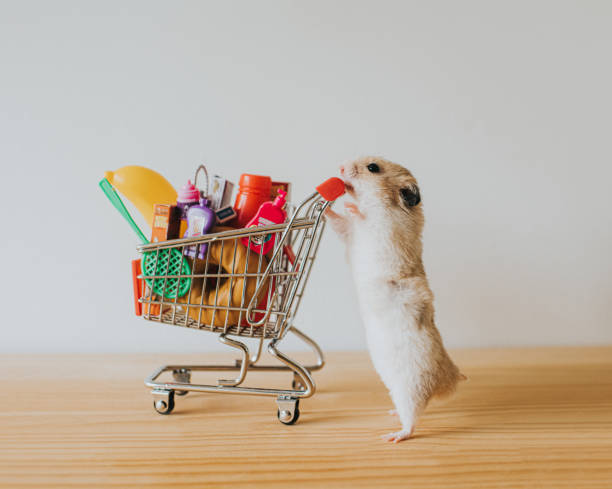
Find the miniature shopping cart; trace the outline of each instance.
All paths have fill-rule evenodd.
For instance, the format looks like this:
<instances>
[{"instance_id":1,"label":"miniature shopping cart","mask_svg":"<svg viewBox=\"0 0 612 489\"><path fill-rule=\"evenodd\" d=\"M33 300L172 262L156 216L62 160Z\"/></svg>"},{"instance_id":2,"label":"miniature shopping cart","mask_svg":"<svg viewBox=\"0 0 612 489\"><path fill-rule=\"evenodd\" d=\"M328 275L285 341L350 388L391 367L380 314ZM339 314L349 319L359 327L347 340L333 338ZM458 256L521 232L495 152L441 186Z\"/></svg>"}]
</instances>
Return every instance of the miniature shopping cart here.
<instances>
[{"instance_id":1,"label":"miniature shopping cart","mask_svg":"<svg viewBox=\"0 0 612 489\"><path fill-rule=\"evenodd\" d=\"M293 321L300 304L325 226L324 210L345 191L342 182L335 178L335 187L327 181L295 208L287 223L241 229L230 229L203 236L141 245L138 249L152 266L143 267L139 277L146 285L139 300L144 318L151 321L216 333L220 342L240 351L240 358L230 365L166 365L155 370L144 384L152 389L155 411L168 415L174 408L175 396L195 392L233 393L275 396L278 407L277 418L284 424L294 424L299 416L299 400L314 395L316 385L310 373L324 367L323 353L315 341L294 326ZM282 389L243 386L248 373L254 371L287 371L293 374L292 388ZM313 364L305 366L280 351L278 346L289 333L301 340L314 352L316 360ZM195 371L237 371L235 378L219 378L216 385L191 383L191 374ZM259 245L274 239L272 251L264 255L252 251L251 244ZM264 345L268 353L281 364L277 365L258 365ZM162 382L158 380L165 372L171 372L173 381ZM252 354L246 344L250 337L256 345Z\"/></svg>"}]
</instances>

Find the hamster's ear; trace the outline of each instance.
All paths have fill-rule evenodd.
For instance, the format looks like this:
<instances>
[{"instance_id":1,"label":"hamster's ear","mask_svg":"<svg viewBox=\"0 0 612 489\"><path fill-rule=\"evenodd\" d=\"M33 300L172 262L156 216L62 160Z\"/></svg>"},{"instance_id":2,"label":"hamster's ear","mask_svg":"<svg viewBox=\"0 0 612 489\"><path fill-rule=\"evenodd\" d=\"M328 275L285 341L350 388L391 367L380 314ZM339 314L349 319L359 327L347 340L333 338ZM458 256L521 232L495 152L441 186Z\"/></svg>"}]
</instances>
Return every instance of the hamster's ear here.
<instances>
[{"instance_id":1,"label":"hamster's ear","mask_svg":"<svg viewBox=\"0 0 612 489\"><path fill-rule=\"evenodd\" d=\"M400 196L404 204L408 207L413 207L417 205L421 202L421 198L420 193L418 187L416 185L400 189Z\"/></svg>"}]
</instances>

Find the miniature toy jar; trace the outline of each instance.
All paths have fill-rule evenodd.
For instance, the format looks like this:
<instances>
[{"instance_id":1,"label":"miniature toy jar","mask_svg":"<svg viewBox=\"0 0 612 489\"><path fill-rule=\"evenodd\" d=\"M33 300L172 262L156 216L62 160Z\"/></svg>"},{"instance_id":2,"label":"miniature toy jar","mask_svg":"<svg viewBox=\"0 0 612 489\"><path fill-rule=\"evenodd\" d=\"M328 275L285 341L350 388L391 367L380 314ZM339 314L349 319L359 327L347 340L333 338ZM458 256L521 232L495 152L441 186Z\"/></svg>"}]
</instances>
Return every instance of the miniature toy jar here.
<instances>
[{"instance_id":1,"label":"miniature toy jar","mask_svg":"<svg viewBox=\"0 0 612 489\"><path fill-rule=\"evenodd\" d=\"M241 228L245 226L256 214L262 204L269 200L271 185L271 178L267 176L244 174L240 176L239 185L239 189L236 198L234 208L237 216L232 223L233 226Z\"/></svg>"}]
</instances>

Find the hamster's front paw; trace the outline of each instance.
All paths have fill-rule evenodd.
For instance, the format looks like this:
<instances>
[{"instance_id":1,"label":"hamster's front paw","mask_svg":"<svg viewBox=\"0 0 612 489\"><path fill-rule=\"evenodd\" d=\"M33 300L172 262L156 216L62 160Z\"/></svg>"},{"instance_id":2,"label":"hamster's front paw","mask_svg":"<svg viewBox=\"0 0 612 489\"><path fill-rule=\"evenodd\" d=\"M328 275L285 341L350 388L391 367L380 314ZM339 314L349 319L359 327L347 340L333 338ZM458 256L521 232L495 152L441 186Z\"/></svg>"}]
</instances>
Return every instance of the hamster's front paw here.
<instances>
[{"instance_id":1,"label":"hamster's front paw","mask_svg":"<svg viewBox=\"0 0 612 489\"><path fill-rule=\"evenodd\" d=\"M414 431L414 428L410 430L403 430L387 434L382 436L383 439L389 442L398 443L411 437Z\"/></svg>"},{"instance_id":2,"label":"hamster's front paw","mask_svg":"<svg viewBox=\"0 0 612 489\"><path fill-rule=\"evenodd\" d=\"M351 202L344 202L344 206L348 213L353 215L354 216L359 217L363 219L365 217L360 211L356 204L355 204Z\"/></svg>"}]
</instances>

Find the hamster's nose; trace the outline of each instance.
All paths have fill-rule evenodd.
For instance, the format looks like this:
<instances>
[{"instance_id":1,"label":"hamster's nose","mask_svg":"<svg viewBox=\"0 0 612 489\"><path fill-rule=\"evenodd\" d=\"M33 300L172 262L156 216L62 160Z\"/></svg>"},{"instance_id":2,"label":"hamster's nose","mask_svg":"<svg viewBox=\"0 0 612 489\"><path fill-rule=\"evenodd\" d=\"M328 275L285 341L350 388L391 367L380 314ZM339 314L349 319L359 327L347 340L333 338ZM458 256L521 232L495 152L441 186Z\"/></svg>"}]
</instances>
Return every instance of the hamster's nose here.
<instances>
[{"instance_id":1,"label":"hamster's nose","mask_svg":"<svg viewBox=\"0 0 612 489\"><path fill-rule=\"evenodd\" d=\"M344 176L345 170L345 169L344 165L340 165L339 168L340 173L343 177Z\"/></svg>"}]
</instances>

